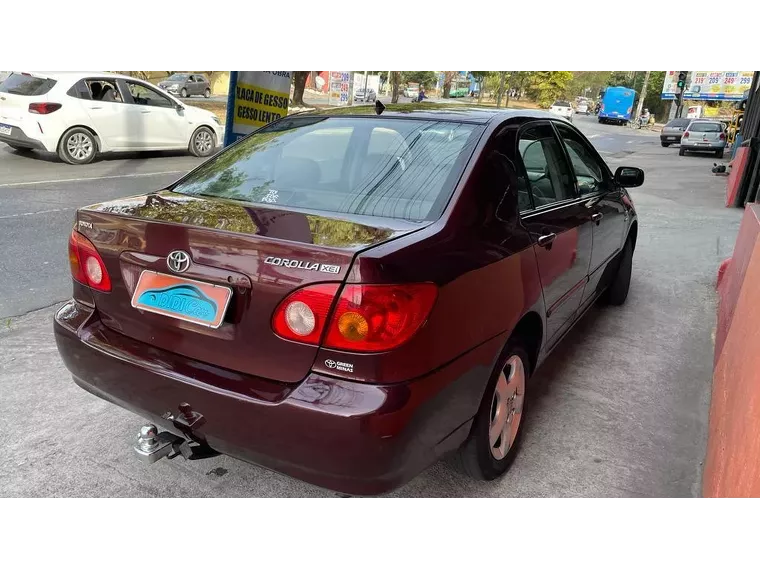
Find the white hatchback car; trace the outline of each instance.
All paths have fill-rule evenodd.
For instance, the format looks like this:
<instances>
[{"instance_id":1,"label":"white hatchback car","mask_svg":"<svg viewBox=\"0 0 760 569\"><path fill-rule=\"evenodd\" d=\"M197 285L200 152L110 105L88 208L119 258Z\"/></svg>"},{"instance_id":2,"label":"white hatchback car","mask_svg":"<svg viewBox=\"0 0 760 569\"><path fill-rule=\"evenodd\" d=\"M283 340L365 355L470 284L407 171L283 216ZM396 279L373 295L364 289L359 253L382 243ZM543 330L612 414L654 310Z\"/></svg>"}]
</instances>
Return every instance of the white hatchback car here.
<instances>
[{"instance_id":1,"label":"white hatchback car","mask_svg":"<svg viewBox=\"0 0 760 569\"><path fill-rule=\"evenodd\" d=\"M549 110L553 114L560 116L567 119L572 122L572 118L574 113L573 109L570 103L566 101L562 100L556 100L552 105Z\"/></svg>"},{"instance_id":2,"label":"white hatchback car","mask_svg":"<svg viewBox=\"0 0 760 569\"><path fill-rule=\"evenodd\" d=\"M221 122L212 112L185 104L147 82L128 76L99 72L13 72L0 86L0 141L18 150L43 150L56 153L63 160L71 164L87 164L99 153L117 151L187 150L198 157L208 157L215 151L223 136Z\"/></svg>"}]
</instances>

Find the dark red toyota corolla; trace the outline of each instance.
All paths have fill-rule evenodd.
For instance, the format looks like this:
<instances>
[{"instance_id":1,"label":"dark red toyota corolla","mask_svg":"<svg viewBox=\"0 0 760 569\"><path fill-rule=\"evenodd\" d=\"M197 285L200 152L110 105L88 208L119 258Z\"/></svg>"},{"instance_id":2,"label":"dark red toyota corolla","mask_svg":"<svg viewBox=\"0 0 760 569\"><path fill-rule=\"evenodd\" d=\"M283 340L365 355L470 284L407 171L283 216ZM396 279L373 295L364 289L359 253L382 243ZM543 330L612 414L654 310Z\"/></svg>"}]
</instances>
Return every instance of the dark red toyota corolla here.
<instances>
[{"instance_id":1,"label":"dark red toyota corolla","mask_svg":"<svg viewBox=\"0 0 760 569\"><path fill-rule=\"evenodd\" d=\"M448 452L458 452L463 469L479 479L495 479L507 470L517 451L526 402L526 380L595 300L619 305L626 300L637 233L637 218L626 188L640 185L645 175L637 168L619 168L614 175L583 135L572 124L543 112L453 110L365 114L309 114L286 117L246 137L162 191L80 208L69 244L74 298L54 316L58 348L77 385L148 419L155 425L143 427L134 449L148 462L177 453L189 458L225 453L349 495L379 494L400 486Z\"/></svg>"}]
</instances>

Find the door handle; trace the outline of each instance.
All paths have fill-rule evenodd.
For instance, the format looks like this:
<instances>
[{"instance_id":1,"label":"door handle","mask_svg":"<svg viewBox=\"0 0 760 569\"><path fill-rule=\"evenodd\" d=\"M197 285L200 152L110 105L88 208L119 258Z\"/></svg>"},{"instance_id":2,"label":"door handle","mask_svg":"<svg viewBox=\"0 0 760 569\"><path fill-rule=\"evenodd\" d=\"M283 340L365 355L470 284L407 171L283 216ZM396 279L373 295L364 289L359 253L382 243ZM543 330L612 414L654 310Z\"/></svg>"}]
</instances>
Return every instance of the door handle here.
<instances>
[{"instance_id":1,"label":"door handle","mask_svg":"<svg viewBox=\"0 0 760 569\"><path fill-rule=\"evenodd\" d=\"M596 212L598 213L595 213L591 216L591 220L599 224L599 223L603 217L603 214L600 212Z\"/></svg>"},{"instance_id":2,"label":"door handle","mask_svg":"<svg viewBox=\"0 0 760 569\"><path fill-rule=\"evenodd\" d=\"M97 110L102 109L102 106L91 106L90 109L93 110Z\"/></svg>"},{"instance_id":3,"label":"door handle","mask_svg":"<svg viewBox=\"0 0 760 569\"><path fill-rule=\"evenodd\" d=\"M141 110L141 114L148 114L152 111L148 110Z\"/></svg>"},{"instance_id":4,"label":"door handle","mask_svg":"<svg viewBox=\"0 0 760 569\"><path fill-rule=\"evenodd\" d=\"M541 235L538 239L538 245L546 248L550 248L552 243L556 237L556 233L548 233L550 234Z\"/></svg>"}]
</instances>

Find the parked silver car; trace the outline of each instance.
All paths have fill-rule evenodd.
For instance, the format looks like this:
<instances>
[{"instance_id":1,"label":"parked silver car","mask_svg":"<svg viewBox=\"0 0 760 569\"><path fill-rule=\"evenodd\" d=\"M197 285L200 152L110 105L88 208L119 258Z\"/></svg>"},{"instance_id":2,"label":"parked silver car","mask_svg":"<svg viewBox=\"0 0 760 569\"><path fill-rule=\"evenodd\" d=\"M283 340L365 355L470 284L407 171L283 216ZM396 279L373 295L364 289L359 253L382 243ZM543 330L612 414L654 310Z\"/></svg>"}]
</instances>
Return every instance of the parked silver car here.
<instances>
[{"instance_id":1,"label":"parked silver car","mask_svg":"<svg viewBox=\"0 0 760 569\"><path fill-rule=\"evenodd\" d=\"M676 118L667 123L663 128L660 135L661 143L662 147L667 147L671 144L679 144L681 141L683 133L692 120L688 118Z\"/></svg>"},{"instance_id":2,"label":"parked silver car","mask_svg":"<svg viewBox=\"0 0 760 569\"><path fill-rule=\"evenodd\" d=\"M209 80L202 74L175 73L165 80L159 83L160 88L170 93L184 98L195 95L202 95L208 99L211 94L211 88Z\"/></svg>"},{"instance_id":3,"label":"parked silver car","mask_svg":"<svg viewBox=\"0 0 760 569\"><path fill-rule=\"evenodd\" d=\"M717 158L722 158L726 144L726 137L723 123L716 120L692 120L683 133L680 145L679 155L684 156L687 151L706 152L714 152Z\"/></svg>"},{"instance_id":4,"label":"parked silver car","mask_svg":"<svg viewBox=\"0 0 760 569\"><path fill-rule=\"evenodd\" d=\"M355 91L354 96L354 101L361 101L372 102L377 100L377 95L374 89L368 88L365 94L365 90L362 88Z\"/></svg>"}]
</instances>

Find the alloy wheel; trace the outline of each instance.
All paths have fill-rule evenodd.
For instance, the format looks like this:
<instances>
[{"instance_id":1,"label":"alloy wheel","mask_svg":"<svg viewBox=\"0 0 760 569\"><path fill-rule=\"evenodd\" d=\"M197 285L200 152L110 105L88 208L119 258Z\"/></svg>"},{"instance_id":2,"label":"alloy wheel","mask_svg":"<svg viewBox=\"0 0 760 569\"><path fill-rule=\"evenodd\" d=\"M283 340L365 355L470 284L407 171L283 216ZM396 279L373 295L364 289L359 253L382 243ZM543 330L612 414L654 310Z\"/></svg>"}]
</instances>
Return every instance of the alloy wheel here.
<instances>
[{"instance_id":1,"label":"alloy wheel","mask_svg":"<svg viewBox=\"0 0 760 569\"><path fill-rule=\"evenodd\" d=\"M525 392L525 369L521 358L514 354L507 361L498 378L492 401L491 408L489 430L489 443L493 457L498 460L504 459L513 445L518 434L521 418Z\"/></svg>"},{"instance_id":2,"label":"alloy wheel","mask_svg":"<svg viewBox=\"0 0 760 569\"><path fill-rule=\"evenodd\" d=\"M78 132L73 134L67 139L66 148L69 155L74 159L78 161L86 160L92 154L94 147L92 139L83 133Z\"/></svg>"}]
</instances>

